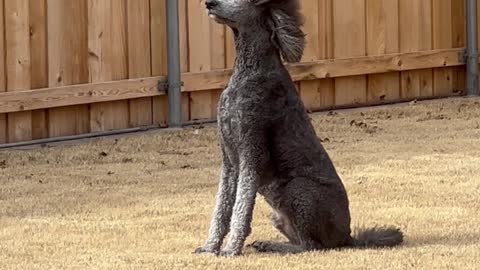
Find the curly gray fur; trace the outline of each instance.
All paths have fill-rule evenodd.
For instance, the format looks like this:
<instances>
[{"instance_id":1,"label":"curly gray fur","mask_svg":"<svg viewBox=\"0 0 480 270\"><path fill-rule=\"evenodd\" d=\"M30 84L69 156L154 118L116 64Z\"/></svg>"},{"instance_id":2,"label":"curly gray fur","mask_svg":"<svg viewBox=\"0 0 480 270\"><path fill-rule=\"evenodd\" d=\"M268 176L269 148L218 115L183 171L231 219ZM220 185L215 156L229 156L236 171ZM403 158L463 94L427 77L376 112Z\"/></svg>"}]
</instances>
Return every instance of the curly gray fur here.
<instances>
[{"instance_id":1,"label":"curly gray fur","mask_svg":"<svg viewBox=\"0 0 480 270\"><path fill-rule=\"evenodd\" d=\"M237 56L232 76L218 103L218 127L222 161L219 185L210 227L207 239L203 246L197 249L195 253L211 253L226 256L240 255L246 239L250 235L253 210L257 193L263 196L273 210L272 225L289 239L289 243L256 242L249 246L261 252L295 253L314 250L353 246L392 246L400 243L403 239L400 231L395 229L367 229L351 237L349 203L345 188L329 156L318 139L293 82L281 59L292 62L299 61L303 53L304 41L298 0L207 0L209 17L230 27L234 33ZM222 244L228 233L228 240L222 250Z\"/></svg>"}]
</instances>

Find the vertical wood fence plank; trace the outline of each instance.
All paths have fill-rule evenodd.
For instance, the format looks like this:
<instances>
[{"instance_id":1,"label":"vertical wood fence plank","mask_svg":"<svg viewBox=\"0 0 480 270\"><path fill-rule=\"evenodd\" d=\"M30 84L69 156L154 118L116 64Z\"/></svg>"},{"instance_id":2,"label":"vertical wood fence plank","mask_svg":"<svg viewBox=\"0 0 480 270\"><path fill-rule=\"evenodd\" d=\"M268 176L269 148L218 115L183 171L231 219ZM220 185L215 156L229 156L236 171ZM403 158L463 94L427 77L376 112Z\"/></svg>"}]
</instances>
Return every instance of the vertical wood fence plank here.
<instances>
[{"instance_id":1,"label":"vertical wood fence plank","mask_svg":"<svg viewBox=\"0 0 480 270\"><path fill-rule=\"evenodd\" d=\"M166 0L150 0L150 18L151 28L150 26L151 38L152 76L156 76L167 75L167 44L166 11ZM162 127L166 127L168 123L168 99L166 95L153 98L153 123Z\"/></svg>"},{"instance_id":2,"label":"vertical wood fence plank","mask_svg":"<svg viewBox=\"0 0 480 270\"><path fill-rule=\"evenodd\" d=\"M29 3L30 27L30 42L31 64L31 88L34 89L43 88L48 86L47 48L47 27L46 0L30 0ZM47 110L37 110L32 112L32 139L39 139L48 137Z\"/></svg>"},{"instance_id":3,"label":"vertical wood fence plank","mask_svg":"<svg viewBox=\"0 0 480 270\"><path fill-rule=\"evenodd\" d=\"M211 24L210 20L204 11L205 0L188 1L188 35L190 72L208 71L212 69L211 64L211 45L210 32ZM208 118L210 116L211 96L208 90L194 93L190 93L190 113L193 120L204 118Z\"/></svg>"},{"instance_id":4,"label":"vertical wood fence plank","mask_svg":"<svg viewBox=\"0 0 480 270\"><path fill-rule=\"evenodd\" d=\"M150 0L150 20L151 28L150 26L151 38L151 56L152 60L151 67L153 76L167 75L167 45L166 10L166 0Z\"/></svg>"},{"instance_id":5,"label":"vertical wood fence plank","mask_svg":"<svg viewBox=\"0 0 480 270\"><path fill-rule=\"evenodd\" d=\"M210 66L212 70L219 69L224 69L226 66L225 42L226 34L225 36L226 31L225 26L217 23L210 19L209 24L210 22L210 55L211 53L210 62ZM207 17L203 11L203 16L209 18Z\"/></svg>"},{"instance_id":6,"label":"vertical wood fence plank","mask_svg":"<svg viewBox=\"0 0 480 270\"><path fill-rule=\"evenodd\" d=\"M432 48L432 18L431 1L407 0L399 0L399 7L400 29L400 52L404 53L409 52L416 52L424 50L428 50ZM411 98L416 97L429 96L433 94L433 73L431 69L426 70L410 71L401 72L401 96L404 98Z\"/></svg>"},{"instance_id":7,"label":"vertical wood fence plank","mask_svg":"<svg viewBox=\"0 0 480 270\"><path fill-rule=\"evenodd\" d=\"M343 58L361 56L366 55L365 0L333 0L334 28L335 58ZM367 83L365 75L345 78L337 78L335 81L335 105L357 104L366 102L367 98Z\"/></svg>"},{"instance_id":8,"label":"vertical wood fence plank","mask_svg":"<svg viewBox=\"0 0 480 270\"><path fill-rule=\"evenodd\" d=\"M212 21L205 13L205 0L188 1L188 12L189 56L190 72L198 72L211 70L225 67L225 32L223 26ZM216 98L211 90L190 93L190 110L191 120L202 119L208 119L213 118L211 107L216 105L214 103Z\"/></svg>"},{"instance_id":9,"label":"vertical wood fence plank","mask_svg":"<svg viewBox=\"0 0 480 270\"><path fill-rule=\"evenodd\" d=\"M48 38L48 54L49 86L53 87L85 83L89 82L88 63L88 40L87 21L88 17L86 1L47 0ZM89 123L89 114L88 105L55 108L49 109L49 133L50 137L75 135L90 132Z\"/></svg>"},{"instance_id":10,"label":"vertical wood fence plank","mask_svg":"<svg viewBox=\"0 0 480 270\"><path fill-rule=\"evenodd\" d=\"M188 33L189 55L189 72L198 72L211 70L211 64L210 31L210 20L204 11L204 0L196 0L188 2Z\"/></svg>"},{"instance_id":11,"label":"vertical wood fence plank","mask_svg":"<svg viewBox=\"0 0 480 270\"><path fill-rule=\"evenodd\" d=\"M305 19L303 29L306 35L306 45L302 59L303 62L311 62L319 59L319 51L320 53L318 34L320 29L319 26L319 4L318 0L305 0L301 2L302 13ZM310 81L306 81L300 82L300 96L307 110L312 110L312 111L320 109L320 103L319 80L312 80Z\"/></svg>"},{"instance_id":12,"label":"vertical wood fence plank","mask_svg":"<svg viewBox=\"0 0 480 270\"><path fill-rule=\"evenodd\" d=\"M127 0L127 7L128 29L127 33L128 37L128 70L130 79L136 78L147 77L151 76L151 52L150 29L150 0ZM130 111L130 127L148 126L153 124L152 116L152 98L140 98L140 99L129 100Z\"/></svg>"},{"instance_id":13,"label":"vertical wood fence plank","mask_svg":"<svg viewBox=\"0 0 480 270\"><path fill-rule=\"evenodd\" d=\"M317 0L302 2L302 11L306 18L304 29L307 34L307 45L302 61L315 61L321 59L326 59L333 58L333 14L332 0ZM308 110L315 111L322 109L334 107L335 103L334 80L332 79L317 80L300 82L300 94Z\"/></svg>"},{"instance_id":14,"label":"vertical wood fence plank","mask_svg":"<svg viewBox=\"0 0 480 270\"><path fill-rule=\"evenodd\" d=\"M6 92L6 85L5 54L5 43L4 45L5 38L4 33L5 35L4 20L4 0L0 0L0 92ZM7 143L7 129L6 114L0 114L0 144Z\"/></svg>"},{"instance_id":15,"label":"vertical wood fence plank","mask_svg":"<svg viewBox=\"0 0 480 270\"><path fill-rule=\"evenodd\" d=\"M319 40L318 45L319 43L319 54L321 59L329 59L334 57L334 43L333 14L333 0L318 0L319 2L318 10L319 22L319 34L318 36Z\"/></svg>"},{"instance_id":16,"label":"vertical wood fence plank","mask_svg":"<svg viewBox=\"0 0 480 270\"><path fill-rule=\"evenodd\" d=\"M319 42L319 59L330 59L334 57L333 13L333 0L319 0L318 12L319 20L319 36L318 34ZM329 78L327 79L323 79L319 81L320 105L320 109L331 108L335 105L335 83L334 79Z\"/></svg>"},{"instance_id":17,"label":"vertical wood fence plank","mask_svg":"<svg viewBox=\"0 0 480 270\"><path fill-rule=\"evenodd\" d=\"M452 3L452 34L453 48L458 48L465 47L466 43L466 39L465 6L465 1L457 1L453 0ZM453 80L454 90L464 92L465 90L465 67L455 67L453 70Z\"/></svg>"},{"instance_id":18,"label":"vertical wood fence plank","mask_svg":"<svg viewBox=\"0 0 480 270\"><path fill-rule=\"evenodd\" d=\"M16 0L14 1L5 1L5 11L6 57L7 91L27 90L31 88L31 69L30 46L29 11L29 0ZM27 141L32 139L32 112L8 113L8 134L9 142Z\"/></svg>"},{"instance_id":19,"label":"vertical wood fence plank","mask_svg":"<svg viewBox=\"0 0 480 270\"><path fill-rule=\"evenodd\" d=\"M208 119L212 118L212 116L211 112L212 112L211 108L214 104L212 102L212 94L211 90L206 90L204 91L199 91L190 93L190 100L191 120Z\"/></svg>"},{"instance_id":20,"label":"vertical wood fence plank","mask_svg":"<svg viewBox=\"0 0 480 270\"><path fill-rule=\"evenodd\" d=\"M217 23L210 19L210 31L211 35L210 38L211 42L210 46L211 54L211 70L222 69L226 68L226 30L225 26ZM210 102L210 111L207 116L207 119L212 119L216 118L217 112L217 108L220 96L223 89L214 89L210 91L210 100L206 99L205 102ZM205 15L205 13L204 16L209 17Z\"/></svg>"},{"instance_id":21,"label":"vertical wood fence plank","mask_svg":"<svg viewBox=\"0 0 480 270\"><path fill-rule=\"evenodd\" d=\"M225 51L226 57L226 68L233 68L236 54L236 51L233 32L231 29L227 27L226 30L226 48L225 46L226 53Z\"/></svg>"},{"instance_id":22,"label":"vertical wood fence plank","mask_svg":"<svg viewBox=\"0 0 480 270\"><path fill-rule=\"evenodd\" d=\"M125 0L88 0L89 34L89 52L90 82L97 82L127 79L128 76L126 28L126 4ZM92 132L127 128L129 125L129 114L128 101L110 102L90 105L90 125Z\"/></svg>"},{"instance_id":23,"label":"vertical wood fence plank","mask_svg":"<svg viewBox=\"0 0 480 270\"><path fill-rule=\"evenodd\" d=\"M451 5L452 11L451 9L452 23L452 44L453 48L460 48L466 46L466 25L465 1L459 1L451 0Z\"/></svg>"},{"instance_id":24,"label":"vertical wood fence plank","mask_svg":"<svg viewBox=\"0 0 480 270\"><path fill-rule=\"evenodd\" d=\"M433 16L433 49L445 49L452 48L453 40L452 31L453 27L452 20L452 0L437 0L433 2L432 10ZM438 68L434 70L434 94L443 96L452 94L453 86L453 68Z\"/></svg>"},{"instance_id":25,"label":"vertical wood fence plank","mask_svg":"<svg viewBox=\"0 0 480 270\"><path fill-rule=\"evenodd\" d=\"M478 2L477 5L477 32L480 32L480 5ZM479 48L480 50L480 33L478 33L477 38L477 45ZM466 19L466 16L465 17Z\"/></svg>"},{"instance_id":26,"label":"vertical wood fence plank","mask_svg":"<svg viewBox=\"0 0 480 270\"><path fill-rule=\"evenodd\" d=\"M320 109L330 109L334 108L335 104L335 80L333 79L323 79L319 81L320 102Z\"/></svg>"},{"instance_id":27,"label":"vertical wood fence plank","mask_svg":"<svg viewBox=\"0 0 480 270\"><path fill-rule=\"evenodd\" d=\"M399 49L399 34L398 29L399 25L398 16L398 0L366 0L367 8L367 55L381 55L391 53L398 53ZM368 101L384 101L398 99L400 96L400 74L397 72L394 73L374 74L368 76Z\"/></svg>"},{"instance_id":28,"label":"vertical wood fence plank","mask_svg":"<svg viewBox=\"0 0 480 270\"><path fill-rule=\"evenodd\" d=\"M184 0L179 0L179 17L180 39L180 56L181 72L188 72L190 69L189 40L188 33L188 19L188 6L190 5L190 1ZM182 121L185 122L189 120L191 115L190 108L190 93L182 93L182 109L181 107L182 115Z\"/></svg>"},{"instance_id":29,"label":"vertical wood fence plank","mask_svg":"<svg viewBox=\"0 0 480 270\"><path fill-rule=\"evenodd\" d=\"M304 21L303 30L306 35L305 39L306 43L302 59L302 62L310 62L315 61L319 59L320 46L319 43L322 42L318 39L319 29L319 20L320 16L319 11L319 0L305 0L300 2L301 4L301 12L304 17Z\"/></svg>"},{"instance_id":30,"label":"vertical wood fence plank","mask_svg":"<svg viewBox=\"0 0 480 270\"><path fill-rule=\"evenodd\" d=\"M188 20L189 20L188 16L188 12L190 1L184 0L178 0L179 6L179 12L178 17L179 15L180 47L180 64L181 72L187 72L190 70L189 39L188 33L189 29Z\"/></svg>"}]
</instances>

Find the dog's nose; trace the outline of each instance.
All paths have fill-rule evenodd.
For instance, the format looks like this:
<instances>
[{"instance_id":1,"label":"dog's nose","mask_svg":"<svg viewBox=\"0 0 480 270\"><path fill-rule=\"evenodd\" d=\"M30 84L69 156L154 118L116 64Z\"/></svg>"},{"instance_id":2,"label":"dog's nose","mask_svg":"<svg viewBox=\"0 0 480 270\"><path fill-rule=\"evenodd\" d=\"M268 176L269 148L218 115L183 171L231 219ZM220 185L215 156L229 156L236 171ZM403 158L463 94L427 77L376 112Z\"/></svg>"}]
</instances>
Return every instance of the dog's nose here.
<instances>
[{"instance_id":1,"label":"dog's nose","mask_svg":"<svg viewBox=\"0 0 480 270\"><path fill-rule=\"evenodd\" d=\"M206 0L205 4L207 9L212 9L218 5L218 1L216 0Z\"/></svg>"}]
</instances>

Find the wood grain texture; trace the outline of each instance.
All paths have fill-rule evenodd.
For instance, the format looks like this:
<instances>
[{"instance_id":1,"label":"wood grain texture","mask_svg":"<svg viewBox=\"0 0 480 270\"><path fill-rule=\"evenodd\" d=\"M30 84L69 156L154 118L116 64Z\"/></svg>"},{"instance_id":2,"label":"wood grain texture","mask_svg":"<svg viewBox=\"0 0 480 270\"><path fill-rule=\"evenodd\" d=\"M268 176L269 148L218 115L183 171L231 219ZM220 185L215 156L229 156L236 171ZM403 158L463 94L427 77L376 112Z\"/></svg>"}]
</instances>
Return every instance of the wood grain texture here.
<instances>
[{"instance_id":1,"label":"wood grain texture","mask_svg":"<svg viewBox=\"0 0 480 270\"><path fill-rule=\"evenodd\" d=\"M319 1L317 0L305 0L300 2L301 4L301 12L304 17L304 21L303 30L306 35L305 39L306 45L303 53L302 62L310 62L315 61L319 59L320 47L320 42L322 42L318 39L319 31Z\"/></svg>"},{"instance_id":2,"label":"wood grain texture","mask_svg":"<svg viewBox=\"0 0 480 270\"><path fill-rule=\"evenodd\" d=\"M197 0L193 1L188 1L188 25L189 63L189 72L199 72L212 70L211 59L211 45L212 41L211 36L211 22L207 15L205 14L204 9L205 0ZM207 118L211 118L210 109L212 105L211 100L211 94L209 90L196 93L190 93L189 96L190 116L189 120Z\"/></svg>"},{"instance_id":3,"label":"wood grain texture","mask_svg":"<svg viewBox=\"0 0 480 270\"><path fill-rule=\"evenodd\" d=\"M303 13L310 19L306 20L304 28L307 35L307 46L304 55L303 61L316 61L320 59L328 59L333 58L333 19L332 15L333 9L333 5L332 0L318 0L314 1L302 2ZM311 111L315 111L327 108L332 108L334 105L335 90L334 85L334 80L330 78L323 78L325 79L300 82L300 94L307 109Z\"/></svg>"},{"instance_id":4,"label":"wood grain texture","mask_svg":"<svg viewBox=\"0 0 480 270\"><path fill-rule=\"evenodd\" d=\"M400 52L410 52L428 50L432 48L432 1L402 0L399 3L400 33ZM401 98L410 98L433 95L433 73L431 69L406 72L401 72Z\"/></svg>"},{"instance_id":5,"label":"wood grain texture","mask_svg":"<svg viewBox=\"0 0 480 270\"><path fill-rule=\"evenodd\" d=\"M19 0L17 1L5 1L4 11L5 15L6 55L7 91L15 91L31 89L31 68L30 45L29 12L29 0ZM19 112L17 113L12 113L8 115L8 134L9 142L27 141L32 139L32 112Z\"/></svg>"},{"instance_id":6,"label":"wood grain texture","mask_svg":"<svg viewBox=\"0 0 480 270\"><path fill-rule=\"evenodd\" d=\"M152 59L151 66L152 76L156 76L167 75L167 50L166 5L166 0L150 0L151 46L151 55ZM152 120L153 124L165 127L168 125L168 99L166 95L153 97L152 102Z\"/></svg>"},{"instance_id":7,"label":"wood grain texture","mask_svg":"<svg viewBox=\"0 0 480 270\"><path fill-rule=\"evenodd\" d=\"M223 25L219 25L208 17L205 12L205 0L193 1L188 2L188 19L189 65L189 72L198 72L207 71L225 68L225 29ZM190 120L201 119L209 119L215 117L211 108L214 104L215 96L213 96L213 91L200 92L190 93Z\"/></svg>"},{"instance_id":8,"label":"wood grain texture","mask_svg":"<svg viewBox=\"0 0 480 270\"><path fill-rule=\"evenodd\" d=\"M181 72L188 72L190 69L190 62L189 41L189 37L188 35L189 31L189 27L188 23L189 21L188 12L190 1L184 0L179 0L179 17L180 39L180 56ZM190 109L190 93L182 93L182 121L185 122L189 121L191 112Z\"/></svg>"},{"instance_id":9,"label":"wood grain texture","mask_svg":"<svg viewBox=\"0 0 480 270\"><path fill-rule=\"evenodd\" d=\"M210 90L208 91L202 91L190 93L190 107L191 113L190 120L211 119L216 115L216 110L220 94L219 90Z\"/></svg>"},{"instance_id":10,"label":"wood grain texture","mask_svg":"<svg viewBox=\"0 0 480 270\"><path fill-rule=\"evenodd\" d=\"M212 20L210 20L210 34L211 43L210 45L211 55L210 59L211 63L211 70L225 69L226 67L226 35L226 26L219 24ZM212 89L210 92L210 99L204 99L205 103L210 103L211 104L207 119L215 119L217 115L217 108L221 93L222 93L223 89ZM190 108L192 115L196 115L191 106ZM191 93L191 100L195 99L193 98Z\"/></svg>"},{"instance_id":11,"label":"wood grain texture","mask_svg":"<svg viewBox=\"0 0 480 270\"><path fill-rule=\"evenodd\" d=\"M210 46L210 66L211 70L220 69L224 69L226 66L226 46L225 42L226 34L226 30L224 25L219 24L212 20L210 20L210 41L211 39ZM203 16L207 17L202 9Z\"/></svg>"},{"instance_id":12,"label":"wood grain texture","mask_svg":"<svg viewBox=\"0 0 480 270\"><path fill-rule=\"evenodd\" d=\"M150 39L151 43L151 70L153 76L167 75L167 39L166 16L166 0L150 0L150 31L151 35Z\"/></svg>"},{"instance_id":13,"label":"wood grain texture","mask_svg":"<svg viewBox=\"0 0 480 270\"><path fill-rule=\"evenodd\" d=\"M319 54L320 52L318 35L319 31L319 18L318 14L319 10L319 0L305 0L301 2L301 11L304 16L304 21L303 30L306 35L305 39L306 45L302 58L302 62L312 62L317 60L320 58ZM316 110L320 109L320 97L319 80L315 80L311 81L299 82L300 96L307 110Z\"/></svg>"},{"instance_id":14,"label":"wood grain texture","mask_svg":"<svg viewBox=\"0 0 480 270\"><path fill-rule=\"evenodd\" d=\"M399 35L398 0L371 0L366 1L367 37L367 55L381 55L399 52ZM370 102L377 102L395 100L400 97L400 73L395 72L393 73L374 74L368 76L367 100Z\"/></svg>"},{"instance_id":15,"label":"wood grain texture","mask_svg":"<svg viewBox=\"0 0 480 270\"><path fill-rule=\"evenodd\" d=\"M365 0L333 0L334 32L334 45L335 43L334 54L335 58L345 58L366 55L366 45ZM366 76L361 75L356 77L348 78L337 78L335 81L335 105L357 104L367 102L367 81Z\"/></svg>"},{"instance_id":16,"label":"wood grain texture","mask_svg":"<svg viewBox=\"0 0 480 270\"><path fill-rule=\"evenodd\" d=\"M453 0L452 3L452 48L460 48L466 46L466 38L465 1L457 1ZM465 76L466 72L465 68L461 67L455 67L453 70L453 86L455 92L465 92Z\"/></svg>"},{"instance_id":17,"label":"wood grain texture","mask_svg":"<svg viewBox=\"0 0 480 270\"><path fill-rule=\"evenodd\" d=\"M30 0L29 5L30 27L30 40L31 62L31 85L32 89L35 89L48 87L48 75L47 52L47 6L46 0ZM48 127L47 110L40 110L32 112L32 139L39 139L48 137Z\"/></svg>"},{"instance_id":18,"label":"wood grain texture","mask_svg":"<svg viewBox=\"0 0 480 270\"><path fill-rule=\"evenodd\" d=\"M11 92L0 93L0 112L21 112L40 109L58 107L72 106L84 104L101 103L114 101L156 96L161 94L157 89L157 84L158 80L165 80L165 77L149 77L149 78L130 80L107 82L67 86L51 88Z\"/></svg>"},{"instance_id":19,"label":"wood grain texture","mask_svg":"<svg viewBox=\"0 0 480 270\"><path fill-rule=\"evenodd\" d=\"M478 19L480 14L480 4L479 6L477 2L477 4L477 29L480 29L480 19ZM477 45L480 50L480 35L478 35L477 38Z\"/></svg>"},{"instance_id":20,"label":"wood grain texture","mask_svg":"<svg viewBox=\"0 0 480 270\"><path fill-rule=\"evenodd\" d=\"M319 0L318 12L319 20L319 27L318 36L319 40L318 44L319 48L319 59L330 59L334 57L334 41L333 18L333 0ZM335 104L335 84L334 79L330 78L325 78L318 81L320 82L318 87L320 96L320 100L319 109L332 108Z\"/></svg>"},{"instance_id":21,"label":"wood grain texture","mask_svg":"<svg viewBox=\"0 0 480 270\"><path fill-rule=\"evenodd\" d=\"M393 54L337 59L320 60L313 63L304 63L289 65L288 69L290 73L295 81L310 80L339 77L354 76L369 74L422 69L427 69L435 67L446 67L463 65L464 63L458 60L461 49L446 49L444 50L431 50L418 52ZM185 91L198 91L225 87L226 83L231 75L231 70L219 70L218 71L191 73L183 74L182 80L185 82Z\"/></svg>"},{"instance_id":22,"label":"wood grain texture","mask_svg":"<svg viewBox=\"0 0 480 270\"><path fill-rule=\"evenodd\" d=\"M335 102L334 87L334 80L330 79L325 79L321 80L302 81L299 87L302 98L303 101L307 110L312 112L334 107ZM304 91L307 89L309 91Z\"/></svg>"},{"instance_id":23,"label":"wood grain texture","mask_svg":"<svg viewBox=\"0 0 480 270\"><path fill-rule=\"evenodd\" d=\"M226 68L233 68L235 60L236 55L236 51L234 37L233 32L230 28L226 28L226 35L225 52L226 60L225 58L226 64Z\"/></svg>"},{"instance_id":24,"label":"wood grain texture","mask_svg":"<svg viewBox=\"0 0 480 270\"><path fill-rule=\"evenodd\" d=\"M84 104L157 96L163 95L156 90L158 81L166 81L166 76L145 78L58 87L44 89L21 91L13 93L0 93L0 113L12 112ZM336 60L322 60L312 63L302 63L289 66L288 69L294 81L313 81L321 79L319 89L324 90L328 85L328 81L336 77L358 76L359 75L441 67L451 67L465 65L460 60L458 56L462 49L447 49L401 54L393 54ZM188 92L203 92L209 89L219 89L225 86L231 74L232 70L219 70L210 72L184 73L182 79L186 85L182 88L184 100L188 101ZM329 101L331 96L326 95L319 100ZM184 114L188 114L187 106L184 110ZM331 106L332 103L323 105Z\"/></svg>"},{"instance_id":25,"label":"wood grain texture","mask_svg":"<svg viewBox=\"0 0 480 270\"><path fill-rule=\"evenodd\" d=\"M319 54L322 59L329 59L334 57L334 45L333 12L333 0L318 0L319 2L318 10L319 22L319 29L318 33L319 33L318 37L319 41L318 43L319 47Z\"/></svg>"},{"instance_id":26,"label":"wood grain texture","mask_svg":"<svg viewBox=\"0 0 480 270\"><path fill-rule=\"evenodd\" d=\"M0 1L0 93L5 92L6 90L6 81L5 58L6 58L5 53L5 38L4 15L4 1ZM0 144L6 143L8 138L7 137L7 114L0 114Z\"/></svg>"},{"instance_id":27,"label":"wood grain texture","mask_svg":"<svg viewBox=\"0 0 480 270\"><path fill-rule=\"evenodd\" d=\"M48 55L49 87L56 87L80 84L89 82L88 59L88 22L87 2L82 1L47 0L48 8ZM60 107L49 110L49 137L76 135L90 132L89 119L89 109L87 104L82 106L66 107Z\"/></svg>"},{"instance_id":28,"label":"wood grain texture","mask_svg":"<svg viewBox=\"0 0 480 270\"><path fill-rule=\"evenodd\" d=\"M48 86L47 40L47 0L29 0L30 32L30 42L31 64L31 85L32 89L40 88L44 88Z\"/></svg>"},{"instance_id":29,"label":"wood grain texture","mask_svg":"<svg viewBox=\"0 0 480 270\"><path fill-rule=\"evenodd\" d=\"M190 5L190 1L184 0L178 0L179 6L179 21L180 43L180 64L181 72L187 72L190 70L189 39L188 35L189 31L188 20L189 22L188 13L188 6Z\"/></svg>"},{"instance_id":30,"label":"wood grain texture","mask_svg":"<svg viewBox=\"0 0 480 270\"><path fill-rule=\"evenodd\" d=\"M126 11L126 0L92 0L88 2L88 16L89 20L88 24L89 50L90 55L89 60L90 82L111 81L126 79L128 76L128 63L126 25L127 24ZM128 101L115 101L115 102L96 104L90 105L90 127L92 132L128 128L129 124L129 112Z\"/></svg>"},{"instance_id":31,"label":"wood grain texture","mask_svg":"<svg viewBox=\"0 0 480 270\"><path fill-rule=\"evenodd\" d=\"M130 79L135 78L149 77L152 73L151 71L152 65L151 61L152 57L151 53L150 14L150 0L127 0L127 16L128 20L127 24L128 44L128 71ZM137 99L129 100L129 113L130 127L148 126L153 124L152 98L141 98Z\"/></svg>"},{"instance_id":32,"label":"wood grain texture","mask_svg":"<svg viewBox=\"0 0 480 270\"><path fill-rule=\"evenodd\" d=\"M453 36L452 29L453 31L452 12L452 0L437 0L433 2L432 10L433 16L433 49L440 49L451 48L453 44ZM454 84L453 75L453 68L441 68L433 70L433 87L435 95L444 96L452 94L454 89L453 82Z\"/></svg>"},{"instance_id":33,"label":"wood grain texture","mask_svg":"<svg viewBox=\"0 0 480 270\"><path fill-rule=\"evenodd\" d=\"M195 0L193 1L189 1L187 6L188 14L188 33L189 55L189 71L192 72L212 71L211 58L211 22L204 10L205 0Z\"/></svg>"}]
</instances>

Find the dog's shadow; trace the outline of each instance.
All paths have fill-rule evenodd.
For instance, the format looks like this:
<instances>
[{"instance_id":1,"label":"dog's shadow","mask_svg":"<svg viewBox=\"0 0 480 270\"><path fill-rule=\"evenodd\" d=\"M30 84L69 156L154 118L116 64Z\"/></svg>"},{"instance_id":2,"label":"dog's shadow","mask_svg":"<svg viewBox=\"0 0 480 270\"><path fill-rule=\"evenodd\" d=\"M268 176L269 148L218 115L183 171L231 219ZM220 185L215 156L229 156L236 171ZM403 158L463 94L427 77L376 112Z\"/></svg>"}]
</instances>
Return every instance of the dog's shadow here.
<instances>
[{"instance_id":1,"label":"dog's shadow","mask_svg":"<svg viewBox=\"0 0 480 270\"><path fill-rule=\"evenodd\" d=\"M409 237L407 236L403 245L405 247L419 247L435 245L453 246L466 245L478 245L478 239L480 239L480 232L476 232L472 233L461 233L449 235L416 235Z\"/></svg>"},{"instance_id":2,"label":"dog's shadow","mask_svg":"<svg viewBox=\"0 0 480 270\"><path fill-rule=\"evenodd\" d=\"M474 233L466 233L451 235L417 235L407 236L404 241L400 246L394 247L401 249L416 248L430 246L459 246L478 245L478 239L480 239L480 233ZM259 253L255 251L252 247L246 247L247 254L253 254L278 255L283 256L288 255L293 256L302 254L276 253ZM322 252L341 251L345 249L353 249L351 248L340 248L338 249L320 250L316 252ZM380 250L384 248L362 248L352 248L359 251L372 250ZM284 243L283 239L280 235L279 237L274 237L271 241L277 241L280 243Z\"/></svg>"}]
</instances>

